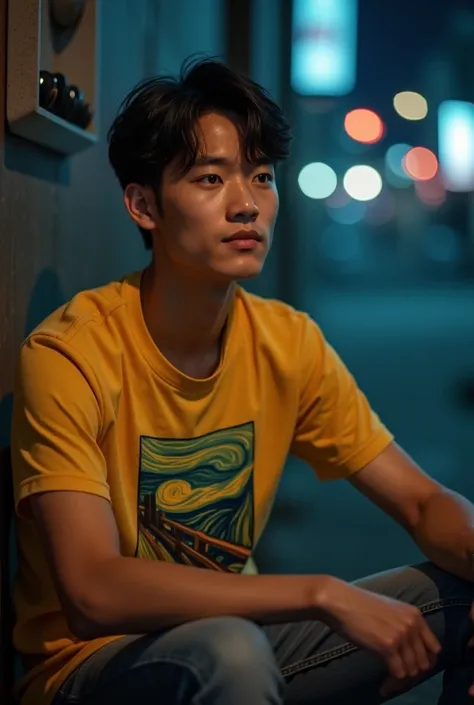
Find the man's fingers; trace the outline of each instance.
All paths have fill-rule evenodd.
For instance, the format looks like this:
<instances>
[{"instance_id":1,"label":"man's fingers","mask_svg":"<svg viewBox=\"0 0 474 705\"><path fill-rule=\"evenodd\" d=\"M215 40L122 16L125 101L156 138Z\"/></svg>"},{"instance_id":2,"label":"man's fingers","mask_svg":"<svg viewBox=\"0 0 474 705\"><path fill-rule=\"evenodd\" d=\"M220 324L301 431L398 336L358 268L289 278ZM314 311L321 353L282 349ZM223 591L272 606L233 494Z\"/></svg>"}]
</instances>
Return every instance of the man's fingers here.
<instances>
[{"instance_id":1,"label":"man's fingers","mask_svg":"<svg viewBox=\"0 0 474 705\"><path fill-rule=\"evenodd\" d=\"M431 669L434 661L433 654L428 650L426 645L423 641L418 635L413 638L412 643L412 648L416 658L416 662L418 667L418 673L425 673Z\"/></svg>"},{"instance_id":2,"label":"man's fingers","mask_svg":"<svg viewBox=\"0 0 474 705\"><path fill-rule=\"evenodd\" d=\"M390 673L396 680L401 680L407 677L407 673L406 669L405 664L401 656L400 652L397 651L388 657L387 661L387 665Z\"/></svg>"},{"instance_id":3,"label":"man's fingers","mask_svg":"<svg viewBox=\"0 0 474 705\"><path fill-rule=\"evenodd\" d=\"M387 697L402 690L408 689L421 680L436 665L437 657L441 650L441 644L423 619L418 632L410 640L404 643L396 653L390 656L387 660L390 675L383 684L380 691L382 697ZM474 647L474 636L471 641Z\"/></svg>"},{"instance_id":4,"label":"man's fingers","mask_svg":"<svg viewBox=\"0 0 474 705\"><path fill-rule=\"evenodd\" d=\"M424 620L423 620L420 632L422 639L428 649L432 654L437 655L440 653L442 648L440 643L427 624Z\"/></svg>"},{"instance_id":5,"label":"man's fingers","mask_svg":"<svg viewBox=\"0 0 474 705\"><path fill-rule=\"evenodd\" d=\"M411 642L405 642L400 648L400 655L402 660L404 664L405 676L406 677L412 678L417 676L420 670L418 662L417 654Z\"/></svg>"}]
</instances>

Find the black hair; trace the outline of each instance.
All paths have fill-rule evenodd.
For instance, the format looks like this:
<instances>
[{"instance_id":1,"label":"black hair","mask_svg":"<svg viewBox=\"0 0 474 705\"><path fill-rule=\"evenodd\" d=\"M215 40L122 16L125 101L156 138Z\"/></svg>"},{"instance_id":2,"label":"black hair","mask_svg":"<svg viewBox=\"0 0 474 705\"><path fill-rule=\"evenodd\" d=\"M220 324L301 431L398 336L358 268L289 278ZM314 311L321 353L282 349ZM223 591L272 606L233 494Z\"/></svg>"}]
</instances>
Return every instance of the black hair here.
<instances>
[{"instance_id":1,"label":"black hair","mask_svg":"<svg viewBox=\"0 0 474 705\"><path fill-rule=\"evenodd\" d=\"M130 183L152 186L160 206L159 194L164 168L175 160L183 175L191 168L197 157L198 141L195 131L196 122L201 115L214 111L231 112L240 118L247 159L252 163L264 158L275 164L289 156L291 133L283 112L265 89L246 76L235 72L216 58L185 60L179 77L159 76L141 82L126 96L108 133L109 160L123 189ZM152 248L152 233L140 228L147 250Z\"/></svg>"}]
</instances>

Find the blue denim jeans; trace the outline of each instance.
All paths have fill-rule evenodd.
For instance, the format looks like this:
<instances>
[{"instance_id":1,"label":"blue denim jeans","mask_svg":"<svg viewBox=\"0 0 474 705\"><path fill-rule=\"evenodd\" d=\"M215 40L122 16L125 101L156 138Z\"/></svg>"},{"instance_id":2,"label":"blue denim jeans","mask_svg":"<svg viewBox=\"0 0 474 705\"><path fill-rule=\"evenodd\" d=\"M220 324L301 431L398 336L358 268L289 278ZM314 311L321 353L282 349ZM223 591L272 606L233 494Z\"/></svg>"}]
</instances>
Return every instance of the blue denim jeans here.
<instances>
[{"instance_id":1,"label":"blue denim jeans","mask_svg":"<svg viewBox=\"0 0 474 705\"><path fill-rule=\"evenodd\" d=\"M219 617L194 621L163 632L124 637L104 647L79 666L61 687L54 700L54 705L102 705L109 702L118 705L372 705L385 701L378 692L388 673L381 658L369 651L355 647L318 620L260 627L248 620L234 617ZM474 702L468 695L468 688L474 680L474 654L466 645L474 630L468 616L474 596L474 584L463 581L439 569L430 562L419 565L384 572L357 582L362 587L418 606L442 645L442 650L435 670L426 677L444 670L440 705L463 705Z\"/></svg>"}]
</instances>

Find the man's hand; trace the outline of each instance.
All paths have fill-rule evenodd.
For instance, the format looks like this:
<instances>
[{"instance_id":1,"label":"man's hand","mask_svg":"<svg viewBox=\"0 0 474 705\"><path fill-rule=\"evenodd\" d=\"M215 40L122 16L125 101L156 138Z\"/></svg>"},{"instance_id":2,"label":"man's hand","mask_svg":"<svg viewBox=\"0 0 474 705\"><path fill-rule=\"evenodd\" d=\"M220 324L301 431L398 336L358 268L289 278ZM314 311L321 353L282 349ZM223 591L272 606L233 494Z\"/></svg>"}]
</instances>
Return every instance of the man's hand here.
<instances>
[{"instance_id":1,"label":"man's hand","mask_svg":"<svg viewBox=\"0 0 474 705\"><path fill-rule=\"evenodd\" d=\"M382 688L382 695L388 695L391 690L396 690L401 681L416 680L432 669L441 649L441 645L416 607L385 596L379 595L341 581L336 581L326 598L325 608L329 616L328 620L332 628L350 641L379 655L386 661L390 676Z\"/></svg>"}]
</instances>

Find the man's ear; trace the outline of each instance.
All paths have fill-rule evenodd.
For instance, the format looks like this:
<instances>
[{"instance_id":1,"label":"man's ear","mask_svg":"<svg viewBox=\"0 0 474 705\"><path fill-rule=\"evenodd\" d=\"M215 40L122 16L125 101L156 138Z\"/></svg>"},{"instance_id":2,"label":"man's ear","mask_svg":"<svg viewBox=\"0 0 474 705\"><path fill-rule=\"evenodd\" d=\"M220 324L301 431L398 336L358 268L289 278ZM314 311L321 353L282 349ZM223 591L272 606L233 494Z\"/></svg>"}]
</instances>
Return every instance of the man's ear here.
<instances>
[{"instance_id":1,"label":"man's ear","mask_svg":"<svg viewBox=\"0 0 474 705\"><path fill-rule=\"evenodd\" d=\"M158 224L158 213L155 196L153 190L148 186L144 186L135 183L127 184L124 193L124 203L129 214L138 226L146 230L153 230L157 228Z\"/></svg>"}]
</instances>

